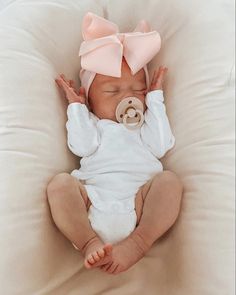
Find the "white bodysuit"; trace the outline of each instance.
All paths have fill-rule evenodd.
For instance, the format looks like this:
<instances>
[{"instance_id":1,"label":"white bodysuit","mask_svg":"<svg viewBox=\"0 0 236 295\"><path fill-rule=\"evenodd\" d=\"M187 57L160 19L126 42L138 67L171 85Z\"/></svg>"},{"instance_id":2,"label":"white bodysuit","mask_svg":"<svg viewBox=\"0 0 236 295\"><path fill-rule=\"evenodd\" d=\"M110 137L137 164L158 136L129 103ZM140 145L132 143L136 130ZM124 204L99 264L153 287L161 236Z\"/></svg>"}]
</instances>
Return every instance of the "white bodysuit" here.
<instances>
[{"instance_id":1,"label":"white bodysuit","mask_svg":"<svg viewBox=\"0 0 236 295\"><path fill-rule=\"evenodd\" d=\"M80 180L85 180L84 185L87 191L88 196L92 204L89 209L88 216L92 227L104 242L115 243L125 238L135 229L137 218L135 211L135 195L140 187L157 173L163 171L163 166L159 160L166 152L174 146L175 142L166 113L162 89L148 92L146 99L147 110L144 115L145 120L143 124L140 128L132 130L126 128L124 124L113 121L109 119L100 119L88 110L85 104L77 103L72 103L68 105L67 113L68 119L66 126L68 133L68 145L71 151L77 156L82 157L79 170L73 170L71 174Z\"/></svg>"}]
</instances>

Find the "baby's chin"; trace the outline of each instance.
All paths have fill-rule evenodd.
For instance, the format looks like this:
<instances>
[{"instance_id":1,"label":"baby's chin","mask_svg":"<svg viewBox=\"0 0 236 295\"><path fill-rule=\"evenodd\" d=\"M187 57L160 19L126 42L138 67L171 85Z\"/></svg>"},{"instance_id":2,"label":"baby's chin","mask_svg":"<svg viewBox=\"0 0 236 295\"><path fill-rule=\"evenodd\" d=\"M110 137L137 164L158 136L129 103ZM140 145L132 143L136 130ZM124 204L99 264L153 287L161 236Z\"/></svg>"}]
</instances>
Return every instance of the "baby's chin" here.
<instances>
[{"instance_id":1,"label":"baby's chin","mask_svg":"<svg viewBox=\"0 0 236 295\"><path fill-rule=\"evenodd\" d=\"M115 116L111 117L107 116L101 118L103 119L107 119L118 123L118 122Z\"/></svg>"},{"instance_id":2,"label":"baby's chin","mask_svg":"<svg viewBox=\"0 0 236 295\"><path fill-rule=\"evenodd\" d=\"M111 120L115 122L118 122L115 116L115 115L98 114L95 112L94 114L101 120L102 119L106 119Z\"/></svg>"}]
</instances>

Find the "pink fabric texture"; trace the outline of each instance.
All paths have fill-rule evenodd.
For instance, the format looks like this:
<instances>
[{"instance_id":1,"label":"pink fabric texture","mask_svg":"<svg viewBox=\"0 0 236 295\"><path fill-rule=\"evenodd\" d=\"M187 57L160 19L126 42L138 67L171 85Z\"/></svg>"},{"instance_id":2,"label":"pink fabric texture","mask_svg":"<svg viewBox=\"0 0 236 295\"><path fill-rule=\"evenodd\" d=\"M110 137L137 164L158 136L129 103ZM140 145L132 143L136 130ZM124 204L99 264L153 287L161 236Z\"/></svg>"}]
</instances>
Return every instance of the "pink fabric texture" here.
<instances>
[{"instance_id":1,"label":"pink fabric texture","mask_svg":"<svg viewBox=\"0 0 236 295\"><path fill-rule=\"evenodd\" d=\"M90 12L88 12L85 16L82 23L82 35L84 40L81 45L79 52L79 56L81 57L81 69L80 73L81 85L86 89L86 96L88 96L89 88L97 73L114 77L121 77L121 72L122 58L124 57L131 70L131 74L135 75L140 69L144 68L146 76L147 87L149 84L149 79L147 67L148 62L157 54L161 46L161 39L159 33L156 31L151 31L148 24L145 20L140 21L133 32L124 33L120 33L117 25L105 19Z\"/></svg>"}]
</instances>

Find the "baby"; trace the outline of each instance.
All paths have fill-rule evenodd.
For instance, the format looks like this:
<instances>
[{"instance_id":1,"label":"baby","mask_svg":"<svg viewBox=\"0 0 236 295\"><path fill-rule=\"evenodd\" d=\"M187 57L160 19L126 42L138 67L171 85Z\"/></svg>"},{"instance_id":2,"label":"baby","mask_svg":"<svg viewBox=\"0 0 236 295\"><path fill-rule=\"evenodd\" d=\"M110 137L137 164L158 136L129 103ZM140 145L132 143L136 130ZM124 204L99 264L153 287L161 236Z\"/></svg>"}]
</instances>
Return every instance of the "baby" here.
<instances>
[{"instance_id":1,"label":"baby","mask_svg":"<svg viewBox=\"0 0 236 295\"><path fill-rule=\"evenodd\" d=\"M97 267L111 274L116 274L125 271L140 260L151 247L156 240L161 236L173 225L179 214L183 190L183 186L176 174L170 171L163 171L163 167L159 159L174 146L175 142L166 114L162 89L164 78L167 68L161 67L155 71L150 84L146 63L150 61L160 48L160 40L157 31L149 32L147 24L143 22L139 24L133 34L118 34L116 25L89 12L85 17L83 23L83 36L85 41L81 46L81 63L82 69L80 75L82 86L77 93L72 80L67 80L63 74L56 79L57 84L63 91L69 103L67 111L68 119L66 126L68 133L68 146L75 155L82 157L79 170L73 170L71 174L61 173L53 178L48 185L47 190L49 204L54 222L59 229L85 257L84 264L87 269ZM132 60L131 50L125 52L124 47L129 47L128 40L130 36L137 38L130 41L134 44L142 35L142 43L148 44L151 40L152 50L143 51L138 61ZM118 51L111 45L111 37L122 44L123 51L117 60L112 62ZM108 44L108 48L103 48L106 59L100 60L101 44ZM86 46L91 49L94 45L91 41L96 41L100 46L95 46L89 56ZM136 58L139 53L135 52Z\"/></svg>"}]
</instances>

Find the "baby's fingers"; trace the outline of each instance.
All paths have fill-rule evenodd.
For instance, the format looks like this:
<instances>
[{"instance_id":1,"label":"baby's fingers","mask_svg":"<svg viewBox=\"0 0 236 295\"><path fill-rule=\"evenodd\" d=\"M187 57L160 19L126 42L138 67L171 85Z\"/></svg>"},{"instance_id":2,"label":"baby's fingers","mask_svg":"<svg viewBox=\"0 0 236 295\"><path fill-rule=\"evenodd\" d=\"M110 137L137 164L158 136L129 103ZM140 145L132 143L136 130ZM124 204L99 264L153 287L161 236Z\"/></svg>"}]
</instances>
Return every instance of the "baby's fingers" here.
<instances>
[{"instance_id":1,"label":"baby's fingers","mask_svg":"<svg viewBox=\"0 0 236 295\"><path fill-rule=\"evenodd\" d=\"M61 87L61 83L59 79L55 79L55 81L59 87Z\"/></svg>"},{"instance_id":2,"label":"baby's fingers","mask_svg":"<svg viewBox=\"0 0 236 295\"><path fill-rule=\"evenodd\" d=\"M163 80L165 75L168 70L168 68L164 67L160 67L158 79L159 79Z\"/></svg>"},{"instance_id":3,"label":"baby's fingers","mask_svg":"<svg viewBox=\"0 0 236 295\"><path fill-rule=\"evenodd\" d=\"M60 77L56 79L55 80L58 86L64 90L65 92L69 87L69 85Z\"/></svg>"},{"instance_id":4,"label":"baby's fingers","mask_svg":"<svg viewBox=\"0 0 236 295\"><path fill-rule=\"evenodd\" d=\"M168 69L168 68L161 66L160 66L158 70L155 70L153 76L152 81L150 87L151 92L153 90L155 90L162 89L162 85L164 81L164 77Z\"/></svg>"},{"instance_id":5,"label":"baby's fingers","mask_svg":"<svg viewBox=\"0 0 236 295\"><path fill-rule=\"evenodd\" d=\"M157 70L155 70L153 75L152 82L153 84L156 83L157 80L159 75L159 71Z\"/></svg>"},{"instance_id":6,"label":"baby's fingers","mask_svg":"<svg viewBox=\"0 0 236 295\"><path fill-rule=\"evenodd\" d=\"M56 78L58 79L55 79L55 81L60 89L61 89L65 92L66 92L66 88L68 87L66 83L60 78Z\"/></svg>"},{"instance_id":7,"label":"baby's fingers","mask_svg":"<svg viewBox=\"0 0 236 295\"><path fill-rule=\"evenodd\" d=\"M60 74L60 78L59 79L63 81L65 86L66 85L69 87L74 88L74 81L73 80L69 80L68 78L68 80L66 79L64 74Z\"/></svg>"},{"instance_id":8,"label":"baby's fingers","mask_svg":"<svg viewBox=\"0 0 236 295\"><path fill-rule=\"evenodd\" d=\"M84 87L80 87L79 90L79 94L78 95L82 98L85 103L86 99L86 92Z\"/></svg>"},{"instance_id":9,"label":"baby's fingers","mask_svg":"<svg viewBox=\"0 0 236 295\"><path fill-rule=\"evenodd\" d=\"M60 74L60 77L64 82L68 84L68 83L64 74Z\"/></svg>"},{"instance_id":10,"label":"baby's fingers","mask_svg":"<svg viewBox=\"0 0 236 295\"><path fill-rule=\"evenodd\" d=\"M77 90L75 86L75 82L73 80L69 80L70 89L71 87L75 92L78 96L79 95L79 91Z\"/></svg>"},{"instance_id":11,"label":"baby's fingers","mask_svg":"<svg viewBox=\"0 0 236 295\"><path fill-rule=\"evenodd\" d=\"M70 87L75 88L75 84L73 80L69 80L69 83Z\"/></svg>"}]
</instances>

